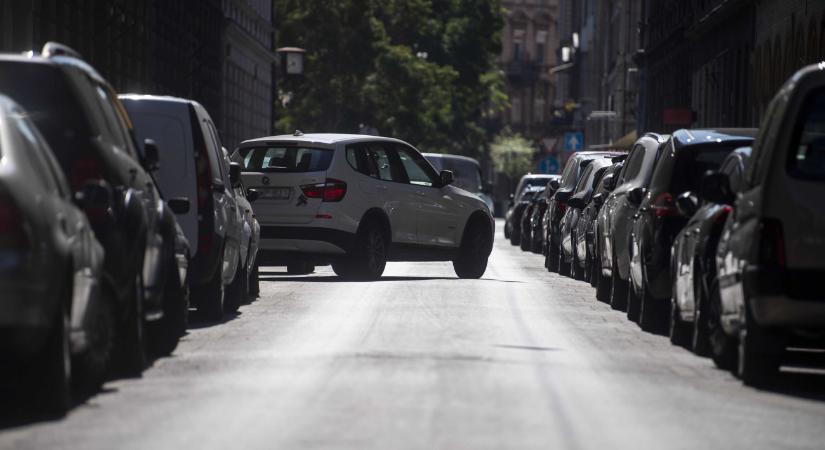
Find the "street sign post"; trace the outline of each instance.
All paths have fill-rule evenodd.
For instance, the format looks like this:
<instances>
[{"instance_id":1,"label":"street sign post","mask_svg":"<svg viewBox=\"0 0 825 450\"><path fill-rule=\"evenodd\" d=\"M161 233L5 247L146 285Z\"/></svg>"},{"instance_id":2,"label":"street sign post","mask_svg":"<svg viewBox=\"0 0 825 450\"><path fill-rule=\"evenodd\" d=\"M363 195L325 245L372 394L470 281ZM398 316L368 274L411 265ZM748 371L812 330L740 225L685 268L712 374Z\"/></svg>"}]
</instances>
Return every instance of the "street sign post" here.
<instances>
[{"instance_id":1,"label":"street sign post","mask_svg":"<svg viewBox=\"0 0 825 450\"><path fill-rule=\"evenodd\" d=\"M546 174L554 174L558 173L559 169L559 164L558 159L554 156L547 156L539 161L538 165L538 169L539 173Z\"/></svg>"},{"instance_id":2,"label":"street sign post","mask_svg":"<svg viewBox=\"0 0 825 450\"><path fill-rule=\"evenodd\" d=\"M583 147L583 132L568 132L564 134L564 150L569 152L580 151Z\"/></svg>"}]
</instances>

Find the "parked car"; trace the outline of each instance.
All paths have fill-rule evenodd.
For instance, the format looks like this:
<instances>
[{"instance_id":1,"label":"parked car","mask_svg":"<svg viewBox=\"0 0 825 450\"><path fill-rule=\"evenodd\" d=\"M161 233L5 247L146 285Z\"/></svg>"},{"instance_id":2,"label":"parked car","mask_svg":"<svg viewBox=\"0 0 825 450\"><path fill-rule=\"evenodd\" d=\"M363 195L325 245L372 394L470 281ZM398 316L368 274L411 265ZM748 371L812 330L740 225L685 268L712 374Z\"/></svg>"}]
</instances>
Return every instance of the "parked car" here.
<instances>
[{"instance_id":1,"label":"parked car","mask_svg":"<svg viewBox=\"0 0 825 450\"><path fill-rule=\"evenodd\" d=\"M112 206L107 209L79 204L85 211L97 238L105 250L103 289L111 291L116 300L117 328L119 369L126 373L139 373L146 366L144 322L162 319L165 284L169 274L174 272L174 216L160 197L150 173L158 167L158 151L153 142L146 142L143 157L138 155L130 120L112 87L70 48L54 43L47 43L40 54L0 55L0 91L7 94L28 112L52 149L72 189L77 192L90 182L110 186L112 194Z\"/></svg>"},{"instance_id":2,"label":"parked car","mask_svg":"<svg viewBox=\"0 0 825 450\"><path fill-rule=\"evenodd\" d=\"M476 195L484 201L493 216L495 214L493 199L489 194L489 190L485 184L480 165L476 159L464 156L448 154L428 153L423 153L424 156L437 171L448 170L452 171L454 175L454 186L465 190Z\"/></svg>"},{"instance_id":3,"label":"parked car","mask_svg":"<svg viewBox=\"0 0 825 450\"><path fill-rule=\"evenodd\" d=\"M158 185L165 198L171 201L190 203L188 209L177 216L188 242L192 243L188 283L191 293L191 302L207 320L220 321L225 311L235 310L245 299L239 297L242 293L238 286L244 281L236 278L236 271L240 265L243 225L240 219L236 197L233 192L230 170L224 158L217 131L207 111L196 101L172 97L141 95L121 95L121 99L135 126L135 132L139 142L149 139L155 140L159 148L160 168L156 175Z\"/></svg>"},{"instance_id":4,"label":"parked car","mask_svg":"<svg viewBox=\"0 0 825 450\"><path fill-rule=\"evenodd\" d=\"M258 257L261 264L290 264L296 261L312 264L330 264L337 275L352 279L377 279L382 275L387 261L419 261L436 260L451 261L459 278L480 278L485 271L493 240L493 219L485 203L476 196L451 185L453 179L452 172L445 170L439 174L415 148L400 140L373 136L337 134L305 134L297 132L293 135L267 137L245 141L235 150L243 162L243 182L260 193L255 205L257 218L261 225L261 246Z\"/></svg>"},{"instance_id":5,"label":"parked car","mask_svg":"<svg viewBox=\"0 0 825 450\"><path fill-rule=\"evenodd\" d=\"M562 251L560 267L566 266L566 270L560 273L579 280L589 280L589 275L586 279L587 269L587 261L592 258L586 243L586 233L588 226L588 218L584 214L586 209L592 202L593 197L606 171L614 165L613 156L609 158L596 158L588 165L573 195L568 202L568 211L562 221Z\"/></svg>"},{"instance_id":6,"label":"parked car","mask_svg":"<svg viewBox=\"0 0 825 450\"><path fill-rule=\"evenodd\" d=\"M705 180L705 196L719 203L730 203L735 208L725 223L716 254L719 298L710 298L711 317L716 309L720 322L719 334L711 333L712 347L735 356L737 373L746 384L757 385L771 381L782 362L787 345L804 346L809 344L809 338L821 336L825 328L825 294L822 288L825 271L825 213L822 200L825 196L825 73L820 65L811 65L795 73L782 87L769 105L746 169L740 192L736 193L729 177L720 173Z\"/></svg>"},{"instance_id":7,"label":"parked car","mask_svg":"<svg viewBox=\"0 0 825 450\"><path fill-rule=\"evenodd\" d=\"M545 186L534 191L534 193L530 199L525 209L521 214L520 235L519 244L522 251L530 251L533 239L532 234L532 220L534 212L538 207L540 201L544 196Z\"/></svg>"},{"instance_id":8,"label":"parked car","mask_svg":"<svg viewBox=\"0 0 825 450\"><path fill-rule=\"evenodd\" d=\"M73 202L75 196L48 145L26 113L8 97L0 95L0 298L0 331L4 337L0 346L2 360L17 363L2 376L18 375L34 395L34 404L43 411L62 415L70 406L72 379L86 378L83 382L100 384L112 355L115 327L112 300L101 289L103 249L94 236L88 219ZM90 208L108 208L110 192L102 185L91 183L83 186L77 194L80 205ZM50 282L42 282L46 273Z\"/></svg>"},{"instance_id":9,"label":"parked car","mask_svg":"<svg viewBox=\"0 0 825 450\"><path fill-rule=\"evenodd\" d=\"M545 216L547 234L545 238L546 245L545 258L545 267L552 272L559 272L561 257L561 220L567 210L567 202L572 195L585 169L593 159L616 156L617 152L592 151L576 152L569 157L559 181L553 183L553 187L556 191L547 208Z\"/></svg>"},{"instance_id":10,"label":"parked car","mask_svg":"<svg viewBox=\"0 0 825 450\"><path fill-rule=\"evenodd\" d=\"M546 212L547 206L554 192L553 188L549 184L545 187L540 196L535 199L536 205L533 209L530 219L530 232L529 249L534 253L541 254L544 243L543 234L543 218Z\"/></svg>"},{"instance_id":11,"label":"parked car","mask_svg":"<svg viewBox=\"0 0 825 450\"><path fill-rule=\"evenodd\" d=\"M705 198L701 186L698 191L689 191L676 198L676 205L681 216L689 218L688 222L677 235L672 248L671 277L672 295L669 334L672 343L691 348L696 354L705 355L709 346L708 330L710 289L718 289L711 284L716 278L715 254L724 223L732 209L732 205L719 203ZM751 154L751 147L742 147L728 155L721 165L719 171L729 179L732 192L738 192L741 187L745 169ZM707 184L703 181L700 186Z\"/></svg>"},{"instance_id":12,"label":"parked car","mask_svg":"<svg viewBox=\"0 0 825 450\"><path fill-rule=\"evenodd\" d=\"M598 242L597 247L602 272L599 285L610 285L610 303L612 308L622 310L626 308L630 261L629 246L630 228L642 197L640 189L647 189L656 161L668 137L648 132L636 141L614 183L615 187L599 211L597 229ZM630 191L638 193L631 196Z\"/></svg>"},{"instance_id":13,"label":"parked car","mask_svg":"<svg viewBox=\"0 0 825 450\"><path fill-rule=\"evenodd\" d=\"M226 148L222 148L224 166L229 168L232 185L231 189L237 205L237 220L241 225L241 235L238 266L236 270L235 278L229 288L234 289L228 293L228 298L236 300L230 302L230 307L237 309L241 303L247 303L253 294L258 295L258 271L255 267L255 259L260 237L260 228L254 215L250 200L254 201L257 197L257 192L253 191L251 198L245 188L241 176L242 167L240 162L232 162Z\"/></svg>"},{"instance_id":14,"label":"parked car","mask_svg":"<svg viewBox=\"0 0 825 450\"><path fill-rule=\"evenodd\" d=\"M523 198L526 192L530 192L529 196L534 195L536 187L540 188L546 186L553 179L558 178L558 175L530 174L526 174L520 179L513 194L510 195L510 202L505 217L504 233L505 239L510 239L512 245L518 245L520 241L520 230L521 216L527 204Z\"/></svg>"},{"instance_id":15,"label":"parked car","mask_svg":"<svg viewBox=\"0 0 825 450\"><path fill-rule=\"evenodd\" d=\"M612 158L613 164L605 170L593 192L592 196L583 211L575 234L575 242L577 254L585 254L583 271L585 277L592 286L597 288L597 299L605 302L609 301L609 283L605 283L605 286L600 286L601 270L600 260L597 256L599 252L598 245L598 214L605 200L615 186L615 180L622 168L627 154Z\"/></svg>"},{"instance_id":16,"label":"parked car","mask_svg":"<svg viewBox=\"0 0 825 450\"><path fill-rule=\"evenodd\" d=\"M678 213L675 200L688 191L697 192L701 186L702 177L706 172L718 170L722 162L734 149L751 144L756 133L756 129L721 129L713 130L698 129L694 130L679 130L673 133L660 156L647 189L630 192L630 196L643 195L631 232L631 268L630 272L631 284L628 305L628 317L637 319L642 329L666 333L670 317L671 295L671 248L676 236L686 224L688 219Z\"/></svg>"}]
</instances>

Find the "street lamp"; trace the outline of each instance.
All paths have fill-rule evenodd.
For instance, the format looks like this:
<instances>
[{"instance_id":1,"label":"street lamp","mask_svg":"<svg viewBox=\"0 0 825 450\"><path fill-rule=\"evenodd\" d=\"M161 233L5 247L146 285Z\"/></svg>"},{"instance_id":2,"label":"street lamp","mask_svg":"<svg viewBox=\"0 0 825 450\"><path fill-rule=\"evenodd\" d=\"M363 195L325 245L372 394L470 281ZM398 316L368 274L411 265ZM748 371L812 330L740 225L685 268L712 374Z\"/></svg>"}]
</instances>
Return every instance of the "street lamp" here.
<instances>
[{"instance_id":1,"label":"street lamp","mask_svg":"<svg viewBox=\"0 0 825 450\"><path fill-rule=\"evenodd\" d=\"M283 47L276 50L276 51L279 56L281 65L284 69L285 75L302 75L304 72L304 63L306 50L296 47Z\"/></svg>"}]
</instances>

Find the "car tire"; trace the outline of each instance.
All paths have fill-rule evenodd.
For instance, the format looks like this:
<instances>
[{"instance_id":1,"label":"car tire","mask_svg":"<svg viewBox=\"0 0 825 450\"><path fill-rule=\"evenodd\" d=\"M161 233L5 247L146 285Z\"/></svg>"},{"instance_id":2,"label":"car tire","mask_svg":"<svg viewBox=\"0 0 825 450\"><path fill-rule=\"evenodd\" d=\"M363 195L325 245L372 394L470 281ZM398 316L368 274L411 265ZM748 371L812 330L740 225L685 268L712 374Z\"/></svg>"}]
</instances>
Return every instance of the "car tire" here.
<instances>
[{"instance_id":1,"label":"car tire","mask_svg":"<svg viewBox=\"0 0 825 450\"><path fill-rule=\"evenodd\" d=\"M564 256L563 255L563 251L559 251L558 268L558 273L563 276L570 277L571 275L571 263L567 263L563 261Z\"/></svg>"},{"instance_id":2,"label":"car tire","mask_svg":"<svg viewBox=\"0 0 825 450\"><path fill-rule=\"evenodd\" d=\"M640 296L636 292L635 288L631 280L628 284L627 307L626 314L627 319L634 323L638 323L640 314L641 304L641 300Z\"/></svg>"},{"instance_id":3,"label":"car tire","mask_svg":"<svg viewBox=\"0 0 825 450\"><path fill-rule=\"evenodd\" d=\"M596 299L601 302L608 304L612 303L611 302L611 278L601 275L601 271L599 271L597 284L596 289Z\"/></svg>"},{"instance_id":4,"label":"car tire","mask_svg":"<svg viewBox=\"0 0 825 450\"><path fill-rule=\"evenodd\" d=\"M653 298L648 291L647 286L643 284L639 298L639 310L638 323L641 329L648 332L659 334L664 334L668 331L669 307L671 302L666 302L661 299Z\"/></svg>"},{"instance_id":5,"label":"car tire","mask_svg":"<svg viewBox=\"0 0 825 450\"><path fill-rule=\"evenodd\" d=\"M610 305L612 309L623 311L628 307L628 282L621 279L618 273L615 256L614 254L611 275L611 288Z\"/></svg>"},{"instance_id":6,"label":"car tire","mask_svg":"<svg viewBox=\"0 0 825 450\"><path fill-rule=\"evenodd\" d=\"M250 302L257 298L260 294L259 266L256 262L253 266L252 270L249 275L249 292L250 296L249 298Z\"/></svg>"},{"instance_id":7,"label":"car tire","mask_svg":"<svg viewBox=\"0 0 825 450\"><path fill-rule=\"evenodd\" d=\"M249 282L248 269L245 265L241 266L240 263L237 268L236 273L231 283L227 286L226 293L226 298L224 304L224 313L233 313L237 312L241 304L247 302L249 295Z\"/></svg>"},{"instance_id":8,"label":"car tire","mask_svg":"<svg viewBox=\"0 0 825 450\"><path fill-rule=\"evenodd\" d=\"M212 322L218 322L222 320L224 312L225 289L223 284L221 266L215 268L215 272L210 280L204 285L199 287L196 291L198 312L202 315L205 320Z\"/></svg>"},{"instance_id":9,"label":"car tire","mask_svg":"<svg viewBox=\"0 0 825 450\"><path fill-rule=\"evenodd\" d=\"M101 287L101 294L98 298L98 302L94 305L90 305L92 317L90 322L94 324L87 336L88 346L86 350L80 354L74 356L72 361L73 375L73 384L82 391L95 391L102 385L111 366L115 350L117 331L116 332L117 321L115 293L107 284Z\"/></svg>"},{"instance_id":10,"label":"car tire","mask_svg":"<svg viewBox=\"0 0 825 450\"><path fill-rule=\"evenodd\" d=\"M692 328L690 324L683 321L680 315L680 311L676 303L675 299L672 299L668 334L670 342L676 346L687 348L691 344Z\"/></svg>"},{"instance_id":11,"label":"car tire","mask_svg":"<svg viewBox=\"0 0 825 450\"><path fill-rule=\"evenodd\" d=\"M385 270L387 259L387 240L383 227L376 222L372 221L365 224L356 236L356 243L355 250L350 258L349 262L352 267L351 273L348 269L349 276L361 280L375 280L379 279Z\"/></svg>"},{"instance_id":12,"label":"car tire","mask_svg":"<svg viewBox=\"0 0 825 450\"><path fill-rule=\"evenodd\" d=\"M510 238L510 234L509 227L507 222L505 222L503 233L504 233L504 237L505 239L509 239Z\"/></svg>"},{"instance_id":13,"label":"car tire","mask_svg":"<svg viewBox=\"0 0 825 450\"><path fill-rule=\"evenodd\" d=\"M531 244L532 240L529 234L521 233L522 238L519 243L520 247L521 250L527 252L531 250Z\"/></svg>"},{"instance_id":14,"label":"car tire","mask_svg":"<svg viewBox=\"0 0 825 450\"><path fill-rule=\"evenodd\" d=\"M291 275L305 275L313 273L315 269L315 266L307 262L303 261L297 261L287 265L287 273Z\"/></svg>"},{"instance_id":15,"label":"car tire","mask_svg":"<svg viewBox=\"0 0 825 450\"><path fill-rule=\"evenodd\" d=\"M164 316L159 320L147 323L147 346L151 355L156 356L168 356L175 350L181 337L185 334L188 323L189 295L188 289L185 283L181 283L177 269L176 262L173 261L164 289L163 302Z\"/></svg>"},{"instance_id":16,"label":"car tire","mask_svg":"<svg viewBox=\"0 0 825 450\"><path fill-rule=\"evenodd\" d=\"M782 341L776 333L772 333L755 322L746 298L745 313L739 330L737 375L744 384L755 387L765 387L772 383L778 373L781 361L781 354L784 349Z\"/></svg>"},{"instance_id":17,"label":"car tire","mask_svg":"<svg viewBox=\"0 0 825 450\"><path fill-rule=\"evenodd\" d=\"M709 348L710 355L716 366L721 369L726 370L731 370L736 367L737 357L737 342L735 338L727 334L722 327L721 318L721 300L718 288L718 284L715 282L711 284L710 296L708 306L707 324Z\"/></svg>"},{"instance_id":18,"label":"car tire","mask_svg":"<svg viewBox=\"0 0 825 450\"><path fill-rule=\"evenodd\" d=\"M476 279L481 278L486 270L488 261L490 246L487 230L481 223L475 222L470 225L466 231L459 252L458 258L453 261L453 265L456 275L462 279Z\"/></svg>"},{"instance_id":19,"label":"car tire","mask_svg":"<svg viewBox=\"0 0 825 450\"><path fill-rule=\"evenodd\" d=\"M708 356L710 353L710 343L707 323L709 311L708 310L709 302L702 287L700 279L699 264L698 260L694 259L692 268L693 274L694 284L693 288L695 303L694 309L693 334L691 342L691 349L696 355L703 356Z\"/></svg>"},{"instance_id":20,"label":"car tire","mask_svg":"<svg viewBox=\"0 0 825 450\"><path fill-rule=\"evenodd\" d=\"M140 376L147 363L146 353L145 326L143 312L143 284L141 275L136 275L133 290L136 294L129 301L125 322L121 329L118 354L120 355L119 368L126 376ZM138 267L142 267L141 263Z\"/></svg>"},{"instance_id":21,"label":"car tire","mask_svg":"<svg viewBox=\"0 0 825 450\"><path fill-rule=\"evenodd\" d=\"M520 243L520 235L514 231L511 231L509 239L512 246L518 246Z\"/></svg>"},{"instance_id":22,"label":"car tire","mask_svg":"<svg viewBox=\"0 0 825 450\"><path fill-rule=\"evenodd\" d=\"M71 406L72 371L70 349L70 322L68 306L61 302L60 308L49 336L33 367L33 375L29 380L37 380L35 385L31 386L35 399L35 406L38 412L53 416L63 417Z\"/></svg>"}]
</instances>

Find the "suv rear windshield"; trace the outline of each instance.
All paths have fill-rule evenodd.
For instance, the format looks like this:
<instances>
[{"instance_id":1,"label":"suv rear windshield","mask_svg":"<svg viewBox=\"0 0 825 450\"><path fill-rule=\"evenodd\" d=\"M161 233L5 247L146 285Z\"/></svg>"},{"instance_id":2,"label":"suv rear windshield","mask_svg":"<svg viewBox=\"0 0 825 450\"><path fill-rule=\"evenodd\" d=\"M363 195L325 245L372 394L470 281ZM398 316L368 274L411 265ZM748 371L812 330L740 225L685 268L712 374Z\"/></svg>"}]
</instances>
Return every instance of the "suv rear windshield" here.
<instances>
[{"instance_id":1,"label":"suv rear windshield","mask_svg":"<svg viewBox=\"0 0 825 450\"><path fill-rule=\"evenodd\" d=\"M89 147L90 132L86 120L86 116L76 97L73 90L59 70L51 65L8 61L0 63L0 91L7 95L26 110L30 119L34 122L52 149L63 169L67 170L80 153Z\"/></svg>"},{"instance_id":2,"label":"suv rear windshield","mask_svg":"<svg viewBox=\"0 0 825 450\"><path fill-rule=\"evenodd\" d=\"M669 192L675 196L687 191L699 192L701 179L706 172L718 170L726 157L735 149L749 144L749 142L735 141L717 144L706 144L684 147L677 152L671 139L656 165L651 182L651 191L658 192Z\"/></svg>"},{"instance_id":3,"label":"suv rear windshield","mask_svg":"<svg viewBox=\"0 0 825 450\"><path fill-rule=\"evenodd\" d=\"M807 100L802 113L802 117L798 124L796 129L791 153L788 160L788 170L791 175L798 178L814 180L825 181L825 88L813 92Z\"/></svg>"},{"instance_id":4,"label":"suv rear windshield","mask_svg":"<svg viewBox=\"0 0 825 450\"><path fill-rule=\"evenodd\" d=\"M333 150L294 146L262 146L242 148L240 152L243 168L247 171L272 172L290 172L294 173L327 171L333 155Z\"/></svg>"}]
</instances>

